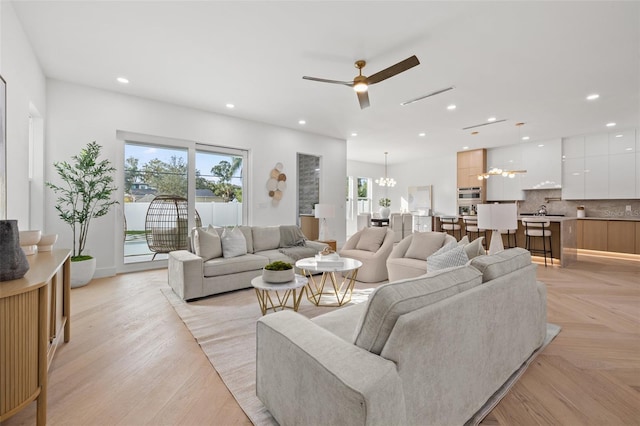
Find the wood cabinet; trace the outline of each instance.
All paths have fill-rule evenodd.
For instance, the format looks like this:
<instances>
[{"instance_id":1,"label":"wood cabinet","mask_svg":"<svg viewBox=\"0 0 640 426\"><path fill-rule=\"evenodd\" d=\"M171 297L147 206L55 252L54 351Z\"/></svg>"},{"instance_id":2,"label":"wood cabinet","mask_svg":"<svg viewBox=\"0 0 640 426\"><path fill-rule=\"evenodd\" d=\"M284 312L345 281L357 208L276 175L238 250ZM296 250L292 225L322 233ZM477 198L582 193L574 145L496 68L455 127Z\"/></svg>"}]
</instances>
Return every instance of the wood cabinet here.
<instances>
[{"instance_id":1,"label":"wood cabinet","mask_svg":"<svg viewBox=\"0 0 640 426\"><path fill-rule=\"evenodd\" d=\"M608 225L607 227L608 221L602 220L585 220L583 224L583 234L582 238L583 246L578 248L594 250L607 251L609 246L607 244L608 240L607 233Z\"/></svg>"},{"instance_id":2,"label":"wood cabinet","mask_svg":"<svg viewBox=\"0 0 640 426\"><path fill-rule=\"evenodd\" d=\"M37 425L46 424L47 391L47 372L59 343L63 337L66 343L70 338L70 250L58 250L28 256L30 268L24 278L0 283L0 423L23 409L33 401L37 401Z\"/></svg>"},{"instance_id":3,"label":"wood cabinet","mask_svg":"<svg viewBox=\"0 0 640 426\"><path fill-rule=\"evenodd\" d=\"M484 173L486 168L486 149L479 149L475 150L457 152L457 188L477 187L481 187L484 194L485 186L484 180L478 180L478 174Z\"/></svg>"},{"instance_id":4,"label":"wood cabinet","mask_svg":"<svg viewBox=\"0 0 640 426\"><path fill-rule=\"evenodd\" d=\"M640 222L627 220L578 220L577 233L577 248L583 249L636 254L640 254Z\"/></svg>"},{"instance_id":5,"label":"wood cabinet","mask_svg":"<svg viewBox=\"0 0 640 426\"><path fill-rule=\"evenodd\" d=\"M319 235L319 219L311 215L300 215L300 227L303 234L310 240L317 240Z\"/></svg>"},{"instance_id":6,"label":"wood cabinet","mask_svg":"<svg viewBox=\"0 0 640 426\"><path fill-rule=\"evenodd\" d=\"M636 223L629 221L609 221L607 228L607 250L612 252L631 253L635 253L635 233Z\"/></svg>"}]
</instances>

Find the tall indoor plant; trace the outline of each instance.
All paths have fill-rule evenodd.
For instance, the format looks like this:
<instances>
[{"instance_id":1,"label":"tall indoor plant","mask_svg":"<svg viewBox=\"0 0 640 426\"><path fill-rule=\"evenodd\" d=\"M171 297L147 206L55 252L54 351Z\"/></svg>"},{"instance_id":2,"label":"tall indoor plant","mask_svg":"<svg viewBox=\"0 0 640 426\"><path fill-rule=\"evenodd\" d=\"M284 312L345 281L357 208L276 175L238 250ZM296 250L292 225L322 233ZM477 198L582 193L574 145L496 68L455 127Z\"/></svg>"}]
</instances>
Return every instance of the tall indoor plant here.
<instances>
[{"instance_id":1,"label":"tall indoor plant","mask_svg":"<svg viewBox=\"0 0 640 426\"><path fill-rule=\"evenodd\" d=\"M113 204L118 202L111 199L112 193L118 189L113 185L113 173L116 169L111 164L110 160L99 160L101 146L94 141L81 150L79 154L71 157L71 163L65 161L54 163L54 167L64 183L58 186L50 182L45 183L58 195L55 207L60 218L71 227L73 235L73 242L71 282L72 287L78 287L87 284L93 277L95 270L95 259L91 256L83 254L85 247L91 219L106 215Z\"/></svg>"}]
</instances>

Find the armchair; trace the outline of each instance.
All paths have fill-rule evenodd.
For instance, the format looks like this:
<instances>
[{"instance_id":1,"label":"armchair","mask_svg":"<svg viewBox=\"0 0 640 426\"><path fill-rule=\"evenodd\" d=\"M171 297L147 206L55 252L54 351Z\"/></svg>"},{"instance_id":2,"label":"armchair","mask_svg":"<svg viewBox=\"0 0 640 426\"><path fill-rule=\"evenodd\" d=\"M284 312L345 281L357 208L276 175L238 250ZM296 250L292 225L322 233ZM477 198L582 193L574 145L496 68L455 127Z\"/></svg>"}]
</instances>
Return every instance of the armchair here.
<instances>
[{"instance_id":1,"label":"armchair","mask_svg":"<svg viewBox=\"0 0 640 426\"><path fill-rule=\"evenodd\" d=\"M393 248L394 240L394 231L385 227L374 227L363 229L355 233L344 245L340 252L340 256L359 260L363 263L362 267L358 270L357 280L364 282L378 282L386 280L388 277L386 265L386 261Z\"/></svg>"},{"instance_id":2,"label":"armchair","mask_svg":"<svg viewBox=\"0 0 640 426\"><path fill-rule=\"evenodd\" d=\"M427 273L427 257L445 245L456 241L455 237L448 234L435 232L425 232L421 233L414 233L401 240L393 249L387 258L386 265L388 272L388 277L391 282L403 279L416 277Z\"/></svg>"}]
</instances>

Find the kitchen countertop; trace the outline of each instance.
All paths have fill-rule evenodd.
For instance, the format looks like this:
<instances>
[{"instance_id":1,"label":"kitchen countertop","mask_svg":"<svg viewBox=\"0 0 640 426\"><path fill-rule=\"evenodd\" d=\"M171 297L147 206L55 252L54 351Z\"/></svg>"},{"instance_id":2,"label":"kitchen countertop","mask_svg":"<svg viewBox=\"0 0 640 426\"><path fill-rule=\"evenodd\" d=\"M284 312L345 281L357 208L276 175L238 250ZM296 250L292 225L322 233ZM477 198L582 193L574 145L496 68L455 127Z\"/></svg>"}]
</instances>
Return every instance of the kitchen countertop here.
<instances>
[{"instance_id":1,"label":"kitchen countertop","mask_svg":"<svg viewBox=\"0 0 640 426\"><path fill-rule=\"evenodd\" d=\"M534 218L546 219L551 222L562 222L570 220L574 220L578 218L574 217L558 216L549 215L545 216L532 216L526 215L524 216L518 216L518 220Z\"/></svg>"}]
</instances>

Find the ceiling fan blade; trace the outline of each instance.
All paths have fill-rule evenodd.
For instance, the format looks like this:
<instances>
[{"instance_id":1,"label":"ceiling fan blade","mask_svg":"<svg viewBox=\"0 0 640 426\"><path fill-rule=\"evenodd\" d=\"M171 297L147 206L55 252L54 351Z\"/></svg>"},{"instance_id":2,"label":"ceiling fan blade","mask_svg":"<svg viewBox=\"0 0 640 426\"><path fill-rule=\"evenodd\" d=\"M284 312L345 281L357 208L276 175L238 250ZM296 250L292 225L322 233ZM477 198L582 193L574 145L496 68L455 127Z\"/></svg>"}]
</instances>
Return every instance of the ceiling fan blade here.
<instances>
[{"instance_id":1,"label":"ceiling fan blade","mask_svg":"<svg viewBox=\"0 0 640 426\"><path fill-rule=\"evenodd\" d=\"M367 78L369 84L375 84L394 76L407 70L420 64L418 58L414 55L400 62L372 75Z\"/></svg>"},{"instance_id":2,"label":"ceiling fan blade","mask_svg":"<svg viewBox=\"0 0 640 426\"><path fill-rule=\"evenodd\" d=\"M358 99L361 109L369 108L370 104L368 94L368 92L364 91L366 92L356 92L358 97Z\"/></svg>"},{"instance_id":3,"label":"ceiling fan blade","mask_svg":"<svg viewBox=\"0 0 640 426\"><path fill-rule=\"evenodd\" d=\"M332 80L319 78L306 76L304 76L301 78L308 80L321 82L328 83L345 85L351 87L353 86L353 82L351 82Z\"/></svg>"}]
</instances>

